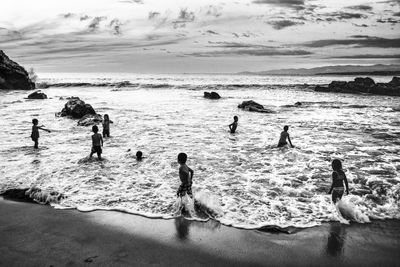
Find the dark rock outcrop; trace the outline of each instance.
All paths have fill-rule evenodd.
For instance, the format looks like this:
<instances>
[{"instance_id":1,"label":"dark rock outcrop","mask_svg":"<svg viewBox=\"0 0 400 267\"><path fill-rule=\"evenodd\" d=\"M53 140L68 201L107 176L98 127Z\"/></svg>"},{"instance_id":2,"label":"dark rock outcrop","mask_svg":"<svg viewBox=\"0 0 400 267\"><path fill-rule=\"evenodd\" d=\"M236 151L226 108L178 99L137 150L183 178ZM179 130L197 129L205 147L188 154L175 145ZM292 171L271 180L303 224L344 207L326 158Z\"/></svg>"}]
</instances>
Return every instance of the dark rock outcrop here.
<instances>
[{"instance_id":1,"label":"dark rock outcrop","mask_svg":"<svg viewBox=\"0 0 400 267\"><path fill-rule=\"evenodd\" d=\"M79 99L79 97L71 97L65 105L61 112L57 115L62 116L70 116L77 119L81 119L83 117L88 114L96 115L96 113L92 106Z\"/></svg>"},{"instance_id":2,"label":"dark rock outcrop","mask_svg":"<svg viewBox=\"0 0 400 267\"><path fill-rule=\"evenodd\" d=\"M103 120L102 115L98 114L92 115L94 114L88 114L84 116L78 121L78 126L87 126L96 125L102 122Z\"/></svg>"},{"instance_id":3,"label":"dark rock outcrop","mask_svg":"<svg viewBox=\"0 0 400 267\"><path fill-rule=\"evenodd\" d=\"M30 90L35 89L35 85L29 77L29 75L25 69L17 63L9 59L7 55L0 49L0 89L13 89Z\"/></svg>"},{"instance_id":4,"label":"dark rock outcrop","mask_svg":"<svg viewBox=\"0 0 400 267\"><path fill-rule=\"evenodd\" d=\"M373 79L367 77L365 78L357 78L353 81L348 82L344 81L333 81L326 87L320 86L316 86L314 90L318 92L329 92L352 93L359 93L372 94L383 95L400 96L400 77L395 77L388 83L375 83Z\"/></svg>"},{"instance_id":5,"label":"dark rock outcrop","mask_svg":"<svg viewBox=\"0 0 400 267\"><path fill-rule=\"evenodd\" d=\"M219 94L215 92L204 92L204 98L211 99L219 99L221 98Z\"/></svg>"},{"instance_id":6,"label":"dark rock outcrop","mask_svg":"<svg viewBox=\"0 0 400 267\"><path fill-rule=\"evenodd\" d=\"M248 100L250 101L243 101L242 104L239 104L238 107L239 108L249 111L255 112L266 113L273 113L273 111L269 109L265 109L264 106L263 106L252 100Z\"/></svg>"},{"instance_id":7,"label":"dark rock outcrop","mask_svg":"<svg viewBox=\"0 0 400 267\"><path fill-rule=\"evenodd\" d=\"M47 95L43 93L39 90L37 91L36 91L28 95L28 99L47 99Z\"/></svg>"}]
</instances>

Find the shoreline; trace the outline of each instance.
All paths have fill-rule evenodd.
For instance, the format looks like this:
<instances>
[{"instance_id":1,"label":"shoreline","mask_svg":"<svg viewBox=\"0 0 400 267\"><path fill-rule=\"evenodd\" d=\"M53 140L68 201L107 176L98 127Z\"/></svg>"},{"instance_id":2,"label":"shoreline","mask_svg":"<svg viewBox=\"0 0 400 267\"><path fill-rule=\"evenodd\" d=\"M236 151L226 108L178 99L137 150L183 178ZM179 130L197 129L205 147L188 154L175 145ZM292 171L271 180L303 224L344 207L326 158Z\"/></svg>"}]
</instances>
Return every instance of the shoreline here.
<instances>
[{"instance_id":1,"label":"shoreline","mask_svg":"<svg viewBox=\"0 0 400 267\"><path fill-rule=\"evenodd\" d=\"M105 266L154 265L163 266L188 264L198 266L208 265L219 266L374 266L381 263L385 266L400 266L400 258L398 251L400 244L400 220L373 221L368 224L360 224L342 225L338 223L330 223L297 231L291 234L265 232L257 230L246 230L222 225L215 221L202 222L186 220L182 217L168 220L151 218L114 211L103 211L81 212L77 210L61 210L46 206L32 203L11 201L0 198L0 234L2 241L0 247L0 266L46 266L85 265L91 263L97 266Z\"/></svg>"}]
</instances>

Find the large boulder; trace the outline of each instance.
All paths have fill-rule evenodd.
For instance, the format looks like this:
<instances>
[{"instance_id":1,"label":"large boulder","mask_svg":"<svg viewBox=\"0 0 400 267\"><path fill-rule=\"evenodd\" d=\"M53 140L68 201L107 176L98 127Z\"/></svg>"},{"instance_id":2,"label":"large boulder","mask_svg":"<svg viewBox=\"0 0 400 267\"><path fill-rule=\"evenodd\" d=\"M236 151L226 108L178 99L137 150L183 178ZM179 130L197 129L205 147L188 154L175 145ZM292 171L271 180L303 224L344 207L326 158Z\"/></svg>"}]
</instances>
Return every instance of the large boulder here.
<instances>
[{"instance_id":1,"label":"large boulder","mask_svg":"<svg viewBox=\"0 0 400 267\"><path fill-rule=\"evenodd\" d=\"M36 91L28 95L28 99L47 99L47 95L43 93L39 90L37 91Z\"/></svg>"},{"instance_id":2,"label":"large boulder","mask_svg":"<svg viewBox=\"0 0 400 267\"><path fill-rule=\"evenodd\" d=\"M219 99L221 98L219 94L215 92L204 92L204 98L211 99Z\"/></svg>"},{"instance_id":3,"label":"large boulder","mask_svg":"<svg viewBox=\"0 0 400 267\"><path fill-rule=\"evenodd\" d=\"M71 97L65 105L61 112L60 111L59 116L70 116L77 119L81 119L83 117L88 114L96 115L96 113L92 106L79 99L79 97Z\"/></svg>"},{"instance_id":4,"label":"large boulder","mask_svg":"<svg viewBox=\"0 0 400 267\"><path fill-rule=\"evenodd\" d=\"M250 101L243 101L242 104L239 104L238 107L239 108L249 111L255 112L266 113L273 113L273 111L269 109L265 109L264 106L263 106L252 100L248 100Z\"/></svg>"},{"instance_id":5,"label":"large boulder","mask_svg":"<svg viewBox=\"0 0 400 267\"><path fill-rule=\"evenodd\" d=\"M28 72L24 68L17 63L9 59L7 55L0 49L0 89L13 89L30 90L35 89L35 83L30 80Z\"/></svg>"},{"instance_id":6,"label":"large boulder","mask_svg":"<svg viewBox=\"0 0 400 267\"><path fill-rule=\"evenodd\" d=\"M383 95L400 96L400 77L395 77L388 83L375 83L374 80L368 77L364 78L357 77L352 81L348 82L344 81L333 81L327 86L329 87L316 86L314 90L318 92L330 92L353 93L363 93Z\"/></svg>"}]
</instances>

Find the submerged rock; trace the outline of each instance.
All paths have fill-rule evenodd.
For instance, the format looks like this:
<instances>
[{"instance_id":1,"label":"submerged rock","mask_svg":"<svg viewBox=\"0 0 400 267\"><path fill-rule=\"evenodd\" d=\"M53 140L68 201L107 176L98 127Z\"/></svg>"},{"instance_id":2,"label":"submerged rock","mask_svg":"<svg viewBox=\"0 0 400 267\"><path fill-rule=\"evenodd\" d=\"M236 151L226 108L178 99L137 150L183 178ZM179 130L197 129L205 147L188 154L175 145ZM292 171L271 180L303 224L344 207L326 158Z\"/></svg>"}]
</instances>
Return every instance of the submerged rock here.
<instances>
[{"instance_id":1,"label":"submerged rock","mask_svg":"<svg viewBox=\"0 0 400 267\"><path fill-rule=\"evenodd\" d=\"M329 87L317 86L315 87L314 91L321 92L329 92L352 93L363 93L372 94L385 95L400 96L400 77L395 77L388 83L375 83L374 80L368 77L362 78L358 77L353 80L349 82L343 81L333 81L327 86Z\"/></svg>"},{"instance_id":2,"label":"submerged rock","mask_svg":"<svg viewBox=\"0 0 400 267\"><path fill-rule=\"evenodd\" d=\"M9 59L7 55L0 49L0 89L13 89L30 90L35 89L35 83L30 79L27 71L21 66L17 63Z\"/></svg>"},{"instance_id":3,"label":"submerged rock","mask_svg":"<svg viewBox=\"0 0 400 267\"><path fill-rule=\"evenodd\" d=\"M211 99L219 99L221 98L219 94L215 92L204 92L204 98Z\"/></svg>"},{"instance_id":4,"label":"submerged rock","mask_svg":"<svg viewBox=\"0 0 400 267\"><path fill-rule=\"evenodd\" d=\"M102 122L103 120L102 115L98 114L88 114L84 116L78 121L78 126L87 126L96 125Z\"/></svg>"},{"instance_id":5,"label":"submerged rock","mask_svg":"<svg viewBox=\"0 0 400 267\"><path fill-rule=\"evenodd\" d=\"M252 100L248 100L250 101L243 101L242 104L239 104L238 107L239 108L249 111L255 112L266 113L273 113L273 111L269 109L265 109L264 106L263 106Z\"/></svg>"},{"instance_id":6,"label":"submerged rock","mask_svg":"<svg viewBox=\"0 0 400 267\"><path fill-rule=\"evenodd\" d=\"M29 95L28 94L28 99L47 99L47 95L43 93L39 90L34 92Z\"/></svg>"},{"instance_id":7,"label":"submerged rock","mask_svg":"<svg viewBox=\"0 0 400 267\"><path fill-rule=\"evenodd\" d=\"M80 119L84 116L88 114L96 115L96 113L92 106L89 104L87 104L78 97L71 97L65 105L61 112L56 115L61 116L70 116L74 118Z\"/></svg>"}]
</instances>

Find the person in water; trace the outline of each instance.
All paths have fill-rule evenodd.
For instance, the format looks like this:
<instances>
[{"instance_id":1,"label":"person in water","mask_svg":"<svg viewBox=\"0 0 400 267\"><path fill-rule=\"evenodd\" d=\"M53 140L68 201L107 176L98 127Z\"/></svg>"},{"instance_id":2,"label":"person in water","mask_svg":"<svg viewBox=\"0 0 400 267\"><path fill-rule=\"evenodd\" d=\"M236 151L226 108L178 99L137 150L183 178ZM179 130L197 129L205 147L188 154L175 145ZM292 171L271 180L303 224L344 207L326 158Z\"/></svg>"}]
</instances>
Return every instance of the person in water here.
<instances>
[{"instance_id":1,"label":"person in water","mask_svg":"<svg viewBox=\"0 0 400 267\"><path fill-rule=\"evenodd\" d=\"M179 172L179 176L181 183L177 192L177 197L182 197L186 195L186 194L190 196L191 197L193 197L191 186L192 186L193 170L186 165L187 158L187 154L183 153L179 153L178 156L178 162L180 165Z\"/></svg>"},{"instance_id":2,"label":"person in water","mask_svg":"<svg viewBox=\"0 0 400 267\"><path fill-rule=\"evenodd\" d=\"M39 132L39 128L41 130L47 131L48 133L52 132L50 130L43 128L45 126L38 126L39 121L37 121L39 120L35 118L33 119L32 120L32 125L33 123L31 137L32 141L34 141L34 148L37 149L38 149Z\"/></svg>"},{"instance_id":3,"label":"person in water","mask_svg":"<svg viewBox=\"0 0 400 267\"><path fill-rule=\"evenodd\" d=\"M288 132L289 126L285 125L287 126L284 126L284 130L281 133L280 138L278 143L278 147L282 147L286 145L287 145L287 143L286 139L288 140L290 145L293 148L294 147L291 142L290 137Z\"/></svg>"},{"instance_id":4,"label":"person in water","mask_svg":"<svg viewBox=\"0 0 400 267\"><path fill-rule=\"evenodd\" d=\"M141 161L143 158L143 153L141 151L137 151L136 154L136 159L137 161Z\"/></svg>"},{"instance_id":5,"label":"person in water","mask_svg":"<svg viewBox=\"0 0 400 267\"><path fill-rule=\"evenodd\" d=\"M332 167L333 171L332 176L332 184L328 194L332 194L332 202L335 203L342 198L342 197L344 193L344 184L346 187L346 191L347 195L349 194L348 183L346 176L343 170L342 169L342 164L340 160L335 158L332 162Z\"/></svg>"},{"instance_id":6,"label":"person in water","mask_svg":"<svg viewBox=\"0 0 400 267\"><path fill-rule=\"evenodd\" d=\"M114 122L109 119L109 115L107 114L105 114L104 117L103 124L102 122L103 128L103 137L110 137L110 123L112 123Z\"/></svg>"},{"instance_id":7,"label":"person in water","mask_svg":"<svg viewBox=\"0 0 400 267\"><path fill-rule=\"evenodd\" d=\"M94 133L92 136L92 147L90 157L92 157L94 153L97 153L98 159L101 160L101 155L102 151L103 141L102 135L98 133L99 130L97 126L95 124L92 128L92 130Z\"/></svg>"},{"instance_id":8,"label":"person in water","mask_svg":"<svg viewBox=\"0 0 400 267\"><path fill-rule=\"evenodd\" d=\"M229 128L231 133L235 133L236 130L238 125L238 117L236 116L234 116L234 122L229 125Z\"/></svg>"}]
</instances>

